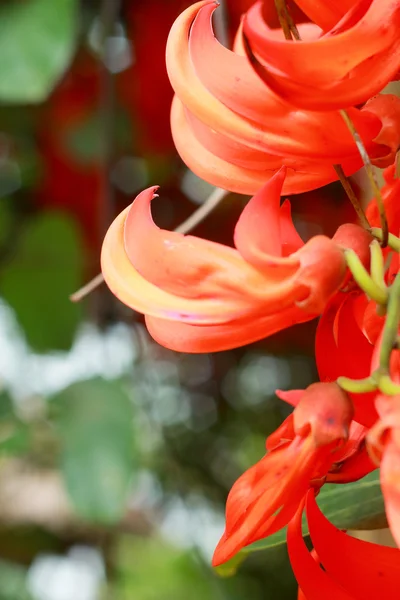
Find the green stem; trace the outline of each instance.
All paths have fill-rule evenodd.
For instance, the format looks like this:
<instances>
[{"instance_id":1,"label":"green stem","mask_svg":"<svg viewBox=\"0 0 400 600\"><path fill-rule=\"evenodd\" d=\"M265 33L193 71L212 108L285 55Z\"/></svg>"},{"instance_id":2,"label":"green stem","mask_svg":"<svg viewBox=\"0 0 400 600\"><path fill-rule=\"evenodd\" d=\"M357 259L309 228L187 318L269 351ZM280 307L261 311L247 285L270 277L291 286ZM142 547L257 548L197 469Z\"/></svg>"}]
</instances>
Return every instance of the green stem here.
<instances>
[{"instance_id":1,"label":"green stem","mask_svg":"<svg viewBox=\"0 0 400 600\"><path fill-rule=\"evenodd\" d=\"M351 393L365 393L374 391L378 388L378 384L373 376L368 377L364 379L356 380L341 376L337 380L337 384L345 391Z\"/></svg>"},{"instance_id":2,"label":"green stem","mask_svg":"<svg viewBox=\"0 0 400 600\"><path fill-rule=\"evenodd\" d=\"M391 378L390 375L381 375L379 379L379 389L383 394L392 396L400 394L400 385L396 384Z\"/></svg>"},{"instance_id":3,"label":"green stem","mask_svg":"<svg viewBox=\"0 0 400 600\"><path fill-rule=\"evenodd\" d=\"M388 235L388 243L387 245L392 249L397 252L400 252L400 238L397 237L390 233ZM383 234L381 229L379 228L373 228L375 227L371 228L371 234L376 238L381 241L383 240Z\"/></svg>"},{"instance_id":4,"label":"green stem","mask_svg":"<svg viewBox=\"0 0 400 600\"><path fill-rule=\"evenodd\" d=\"M370 266L371 278L382 290L386 291L385 274L385 266L384 259L381 247L377 240L373 240L370 246L370 251L371 255Z\"/></svg>"},{"instance_id":5,"label":"green stem","mask_svg":"<svg viewBox=\"0 0 400 600\"><path fill-rule=\"evenodd\" d=\"M389 290L389 294L386 319L383 334L382 343L379 361L379 368L382 373L389 374L390 360L391 354L393 349L396 345L397 341L400 318L400 272L396 277L393 284Z\"/></svg>"},{"instance_id":6,"label":"green stem","mask_svg":"<svg viewBox=\"0 0 400 600\"><path fill-rule=\"evenodd\" d=\"M355 281L358 285L368 296L379 304L386 304L388 297L387 289L383 289L373 281L368 272L361 262L357 254L353 250L349 249L344 251L347 265L351 272Z\"/></svg>"}]
</instances>

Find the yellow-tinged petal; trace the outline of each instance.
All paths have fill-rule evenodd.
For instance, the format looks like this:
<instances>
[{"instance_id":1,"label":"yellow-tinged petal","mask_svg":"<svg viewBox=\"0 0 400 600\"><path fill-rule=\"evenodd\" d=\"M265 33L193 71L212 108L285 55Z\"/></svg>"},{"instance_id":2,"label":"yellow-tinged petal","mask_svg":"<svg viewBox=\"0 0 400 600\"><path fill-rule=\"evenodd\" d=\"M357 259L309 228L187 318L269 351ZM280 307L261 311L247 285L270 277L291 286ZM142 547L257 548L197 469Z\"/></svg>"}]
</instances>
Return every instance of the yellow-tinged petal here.
<instances>
[{"instance_id":1,"label":"yellow-tinged petal","mask_svg":"<svg viewBox=\"0 0 400 600\"><path fill-rule=\"evenodd\" d=\"M276 172L277 168L261 170L253 170L238 166L220 158L205 148L196 138L186 118L184 108L179 98L175 96L172 104L171 115L171 125L174 142L178 152L184 162L195 174L216 186L239 193L251 195L256 193ZM337 176L331 165L319 165L310 161L296 161L292 159L283 188L283 194L299 193L320 187L336 180ZM361 160L356 158L357 167L349 168L350 173L361 166Z\"/></svg>"},{"instance_id":2,"label":"yellow-tinged petal","mask_svg":"<svg viewBox=\"0 0 400 600\"><path fill-rule=\"evenodd\" d=\"M124 248L124 233L125 219L131 207L127 207L114 221L107 232L103 245L101 256L101 266L106 283L115 296L131 308L141 313L172 320L181 320L188 323L208 324L213 323L222 323L239 316L238 306L236 301L227 302L218 298L206 299L188 299L174 295L159 288L145 279L131 264Z\"/></svg>"}]
</instances>

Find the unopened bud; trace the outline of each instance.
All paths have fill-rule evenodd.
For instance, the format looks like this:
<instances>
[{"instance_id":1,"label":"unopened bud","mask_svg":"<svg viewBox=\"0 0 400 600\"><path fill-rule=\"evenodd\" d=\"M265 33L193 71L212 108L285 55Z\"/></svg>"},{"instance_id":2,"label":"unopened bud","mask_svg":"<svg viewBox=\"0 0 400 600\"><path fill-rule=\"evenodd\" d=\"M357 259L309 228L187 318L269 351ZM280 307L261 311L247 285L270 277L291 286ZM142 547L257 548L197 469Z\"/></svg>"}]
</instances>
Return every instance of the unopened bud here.
<instances>
[{"instance_id":1,"label":"unopened bud","mask_svg":"<svg viewBox=\"0 0 400 600\"><path fill-rule=\"evenodd\" d=\"M347 439L350 425L354 414L354 410L352 402L346 392L339 387L335 382L330 383L316 383L309 386L305 391L303 397L294 411L294 429L297 435L306 436L311 435L316 447L330 444L333 442Z\"/></svg>"}]
</instances>

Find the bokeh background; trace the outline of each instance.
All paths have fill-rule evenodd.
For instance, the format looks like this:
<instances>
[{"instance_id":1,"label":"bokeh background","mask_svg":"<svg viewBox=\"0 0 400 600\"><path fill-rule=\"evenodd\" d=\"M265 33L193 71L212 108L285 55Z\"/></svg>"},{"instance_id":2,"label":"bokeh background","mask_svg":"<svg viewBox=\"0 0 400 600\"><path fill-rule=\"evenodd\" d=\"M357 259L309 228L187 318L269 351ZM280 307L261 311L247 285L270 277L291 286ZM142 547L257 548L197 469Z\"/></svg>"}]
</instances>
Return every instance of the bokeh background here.
<instances>
[{"instance_id":1,"label":"bokeh background","mask_svg":"<svg viewBox=\"0 0 400 600\"><path fill-rule=\"evenodd\" d=\"M169 129L169 111L172 94L163 59L169 27L190 0L2 0L0 6L0 600L264 600L297 597L284 545L250 556L234 578L222 577L210 567L210 558L224 526L224 501L234 480L264 454L266 436L279 425L290 410L273 396L276 388L303 387L316 380L313 350L315 323L303 325L246 348L212 355L186 355L167 351L151 341L139 316L120 304L101 286L82 302L74 305L68 296L98 273L101 243L110 221L147 185L161 185L160 198L153 205L157 224L173 229L204 202L213 189L188 171L175 152ZM318 232L332 233L341 222L353 220L353 212L336 184L292 199L295 222L304 240ZM247 198L230 194L194 234L231 245L234 224ZM250 0L223 1L215 25L220 40L228 45Z\"/></svg>"}]
</instances>

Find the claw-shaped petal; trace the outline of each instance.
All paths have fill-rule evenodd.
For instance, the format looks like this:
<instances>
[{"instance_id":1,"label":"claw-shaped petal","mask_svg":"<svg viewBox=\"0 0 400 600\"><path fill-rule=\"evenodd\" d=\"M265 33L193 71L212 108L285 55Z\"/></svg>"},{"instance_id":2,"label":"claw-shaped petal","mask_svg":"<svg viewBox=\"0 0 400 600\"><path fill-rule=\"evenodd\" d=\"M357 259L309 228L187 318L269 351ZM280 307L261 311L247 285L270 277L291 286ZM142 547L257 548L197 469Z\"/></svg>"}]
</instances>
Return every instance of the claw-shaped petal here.
<instances>
[{"instance_id":1,"label":"claw-shaped petal","mask_svg":"<svg viewBox=\"0 0 400 600\"><path fill-rule=\"evenodd\" d=\"M133 309L145 314L149 331L161 343L172 349L195 352L217 351L238 346L257 340L298 322L304 322L321 312L331 296L341 286L346 270L343 251L335 242L323 236L317 236L304 245L294 228L287 203L280 207L280 194L285 175L284 169L271 179L248 204L238 222L235 234L236 249L188 235L162 230L153 223L150 206L156 188L150 188L142 192L131 205L112 224L105 238L102 253L102 270L107 283L116 296Z\"/></svg>"},{"instance_id":2,"label":"claw-shaped petal","mask_svg":"<svg viewBox=\"0 0 400 600\"><path fill-rule=\"evenodd\" d=\"M262 18L262 3L258 2L247 13L244 28L244 32L249 41L254 66L269 88L281 98L298 107L309 110L330 110L347 108L364 102L382 90L392 79L400 65L400 42L398 38L398 32L400 25L400 2L396 0L364 0L355 5L332 30L317 39L304 41L294 44L278 38Z\"/></svg>"}]
</instances>

